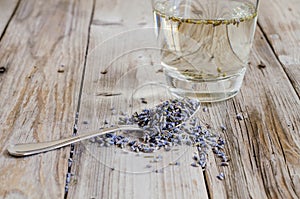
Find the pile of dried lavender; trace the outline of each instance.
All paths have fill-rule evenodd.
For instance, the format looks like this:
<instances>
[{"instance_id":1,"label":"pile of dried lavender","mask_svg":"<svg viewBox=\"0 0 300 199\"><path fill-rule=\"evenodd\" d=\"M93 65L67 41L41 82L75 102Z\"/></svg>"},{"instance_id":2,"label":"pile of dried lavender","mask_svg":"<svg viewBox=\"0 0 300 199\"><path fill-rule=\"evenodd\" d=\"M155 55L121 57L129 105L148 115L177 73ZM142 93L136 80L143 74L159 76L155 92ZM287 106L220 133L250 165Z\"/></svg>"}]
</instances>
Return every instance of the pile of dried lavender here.
<instances>
[{"instance_id":1,"label":"pile of dried lavender","mask_svg":"<svg viewBox=\"0 0 300 199\"><path fill-rule=\"evenodd\" d=\"M221 166L227 166L228 159L224 151L224 147L225 143L224 139L211 130L209 126L203 124L194 114L200 108L200 104L197 100L186 99L180 100L177 99L173 100L165 101L151 109L145 109L138 113L136 112L131 116L124 114L119 117L118 125L132 125L136 124L140 127L145 130L143 135L139 138L134 138L126 136L126 133L122 134L118 133L110 133L103 136L93 139L93 142L97 142L102 146L107 146L114 145L123 148L128 147L130 151L137 152L150 153L160 149L168 151L171 150L173 146L182 145L184 144L190 146L196 147L197 151L194 153L192 166L205 168L207 161L207 155L209 151L213 151L214 154L221 159Z\"/></svg>"},{"instance_id":2,"label":"pile of dried lavender","mask_svg":"<svg viewBox=\"0 0 300 199\"><path fill-rule=\"evenodd\" d=\"M134 140L128 143L132 151L140 152L146 152L146 153L163 148L166 150L170 150L173 145L185 143L187 144L191 142L186 134L185 136L181 128L189 118L190 119L199 108L200 104L197 100L185 99L181 100L175 99L176 100L165 101L158 105L154 108L150 109L145 109L140 113L134 113L131 117L125 116L119 118L119 125L128 125L137 124L146 131L145 132L141 140Z\"/></svg>"}]
</instances>

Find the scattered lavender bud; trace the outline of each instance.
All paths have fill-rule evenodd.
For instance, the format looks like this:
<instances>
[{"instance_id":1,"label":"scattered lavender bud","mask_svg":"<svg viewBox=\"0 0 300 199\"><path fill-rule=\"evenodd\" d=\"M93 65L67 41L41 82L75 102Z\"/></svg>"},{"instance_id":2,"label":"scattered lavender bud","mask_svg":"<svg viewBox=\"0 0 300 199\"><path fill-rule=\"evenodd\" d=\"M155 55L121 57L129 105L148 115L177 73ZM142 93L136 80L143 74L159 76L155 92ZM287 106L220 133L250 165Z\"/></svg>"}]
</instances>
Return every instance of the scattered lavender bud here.
<instances>
[{"instance_id":1,"label":"scattered lavender bud","mask_svg":"<svg viewBox=\"0 0 300 199\"><path fill-rule=\"evenodd\" d=\"M222 131L226 131L228 129L223 125L220 126L220 127Z\"/></svg>"},{"instance_id":2,"label":"scattered lavender bud","mask_svg":"<svg viewBox=\"0 0 300 199\"><path fill-rule=\"evenodd\" d=\"M69 186L67 184L65 187L65 192L68 192L69 188Z\"/></svg>"},{"instance_id":3,"label":"scattered lavender bud","mask_svg":"<svg viewBox=\"0 0 300 199\"><path fill-rule=\"evenodd\" d=\"M163 173L163 169L157 169L152 172L159 173Z\"/></svg>"},{"instance_id":4,"label":"scattered lavender bud","mask_svg":"<svg viewBox=\"0 0 300 199\"><path fill-rule=\"evenodd\" d=\"M167 145L164 146L165 151L170 151L171 149L172 148Z\"/></svg>"},{"instance_id":5,"label":"scattered lavender bud","mask_svg":"<svg viewBox=\"0 0 300 199\"><path fill-rule=\"evenodd\" d=\"M166 151L170 151L175 146L184 144L192 147L196 147L198 151L194 154L192 158L194 162L190 166L197 167L201 166L204 170L207 162L207 154L211 151L222 160L221 166L228 165L226 155L223 151L225 144L225 140L213 133L210 125L201 123L199 119L195 117L190 118L194 112L199 108L199 101L186 99L180 100L175 99L175 100L162 101L158 106L150 109L145 109L140 112L136 112L130 116L123 112L119 112L119 120L117 123L120 125L136 125L148 132L142 136L144 137L131 139L128 135L132 133L131 131L124 131L121 137L114 134L107 134L99 137L99 141L95 140L101 146L110 146L112 145L121 148L126 148L138 154L145 153L152 153L163 148ZM153 157L153 159L149 162L156 163L162 161L162 156ZM171 162L170 165L179 165L179 162ZM225 131L226 127L221 124L221 130ZM207 107L203 107L203 113L208 111ZM224 178L224 176L220 174L218 178ZM105 120L104 124L108 124L109 122ZM154 170L155 172L159 172L159 170ZM112 107L111 111L115 111ZM147 164L146 168L150 168ZM142 101L146 99L141 98Z\"/></svg>"},{"instance_id":6,"label":"scattered lavender bud","mask_svg":"<svg viewBox=\"0 0 300 199\"><path fill-rule=\"evenodd\" d=\"M105 70L100 72L102 74L106 74L108 71L106 68Z\"/></svg>"},{"instance_id":7,"label":"scattered lavender bud","mask_svg":"<svg viewBox=\"0 0 300 199\"><path fill-rule=\"evenodd\" d=\"M68 161L68 167L71 167L73 162L72 158L69 158Z\"/></svg>"},{"instance_id":8,"label":"scattered lavender bud","mask_svg":"<svg viewBox=\"0 0 300 199\"><path fill-rule=\"evenodd\" d=\"M220 180L224 180L224 176L225 177L223 172L222 172L216 177Z\"/></svg>"},{"instance_id":9,"label":"scattered lavender bud","mask_svg":"<svg viewBox=\"0 0 300 199\"><path fill-rule=\"evenodd\" d=\"M148 165L147 163L146 168L151 168L153 166L149 164Z\"/></svg>"},{"instance_id":10,"label":"scattered lavender bud","mask_svg":"<svg viewBox=\"0 0 300 199\"><path fill-rule=\"evenodd\" d=\"M141 103L146 104L148 103L145 98L141 98Z\"/></svg>"},{"instance_id":11,"label":"scattered lavender bud","mask_svg":"<svg viewBox=\"0 0 300 199\"><path fill-rule=\"evenodd\" d=\"M220 137L218 140L218 144L221 145L225 145L225 140L224 139Z\"/></svg>"},{"instance_id":12,"label":"scattered lavender bud","mask_svg":"<svg viewBox=\"0 0 300 199\"><path fill-rule=\"evenodd\" d=\"M192 165L190 166L194 167L198 167L198 165L194 162L190 164Z\"/></svg>"},{"instance_id":13,"label":"scattered lavender bud","mask_svg":"<svg viewBox=\"0 0 300 199\"><path fill-rule=\"evenodd\" d=\"M229 163L227 162L221 162L221 164L219 165L224 166L229 166Z\"/></svg>"},{"instance_id":14,"label":"scattered lavender bud","mask_svg":"<svg viewBox=\"0 0 300 199\"><path fill-rule=\"evenodd\" d=\"M74 132L77 132L78 131L78 127L77 124L74 124L73 128Z\"/></svg>"},{"instance_id":15,"label":"scattered lavender bud","mask_svg":"<svg viewBox=\"0 0 300 199\"><path fill-rule=\"evenodd\" d=\"M197 147L197 149L200 153L202 150L202 148L201 147Z\"/></svg>"},{"instance_id":16,"label":"scattered lavender bud","mask_svg":"<svg viewBox=\"0 0 300 199\"><path fill-rule=\"evenodd\" d=\"M6 72L6 67L5 66L1 66L0 69L0 73L2 73Z\"/></svg>"},{"instance_id":17,"label":"scattered lavender bud","mask_svg":"<svg viewBox=\"0 0 300 199\"><path fill-rule=\"evenodd\" d=\"M193 143L189 140L186 140L186 145L191 146L192 144Z\"/></svg>"},{"instance_id":18,"label":"scattered lavender bud","mask_svg":"<svg viewBox=\"0 0 300 199\"><path fill-rule=\"evenodd\" d=\"M62 64L58 67L57 72L59 73L63 73L65 71L64 68L64 64Z\"/></svg>"},{"instance_id":19,"label":"scattered lavender bud","mask_svg":"<svg viewBox=\"0 0 300 199\"><path fill-rule=\"evenodd\" d=\"M70 183L71 177L70 173L67 173L66 178L66 182L68 185L69 181Z\"/></svg>"},{"instance_id":20,"label":"scattered lavender bud","mask_svg":"<svg viewBox=\"0 0 300 199\"><path fill-rule=\"evenodd\" d=\"M204 168L206 167L206 161L205 160L201 160L198 162L201 167Z\"/></svg>"},{"instance_id":21,"label":"scattered lavender bud","mask_svg":"<svg viewBox=\"0 0 300 199\"><path fill-rule=\"evenodd\" d=\"M117 115L115 114L117 113L115 109L113 109L112 111L111 109L111 114L113 115Z\"/></svg>"},{"instance_id":22,"label":"scattered lavender bud","mask_svg":"<svg viewBox=\"0 0 300 199\"><path fill-rule=\"evenodd\" d=\"M193 160L198 161L199 160L199 156L195 154L193 156Z\"/></svg>"},{"instance_id":23,"label":"scattered lavender bud","mask_svg":"<svg viewBox=\"0 0 300 199\"><path fill-rule=\"evenodd\" d=\"M88 140L92 143L95 143L95 137L93 137Z\"/></svg>"},{"instance_id":24,"label":"scattered lavender bud","mask_svg":"<svg viewBox=\"0 0 300 199\"><path fill-rule=\"evenodd\" d=\"M169 165L173 165L178 166L180 165L180 163L176 161L177 162L170 162Z\"/></svg>"},{"instance_id":25,"label":"scattered lavender bud","mask_svg":"<svg viewBox=\"0 0 300 199\"><path fill-rule=\"evenodd\" d=\"M225 153L221 151L218 151L217 156L220 157L224 157L225 155Z\"/></svg>"},{"instance_id":26,"label":"scattered lavender bud","mask_svg":"<svg viewBox=\"0 0 300 199\"><path fill-rule=\"evenodd\" d=\"M243 120L244 119L242 115L240 114L242 113L238 113L236 116L237 119L239 120Z\"/></svg>"}]
</instances>

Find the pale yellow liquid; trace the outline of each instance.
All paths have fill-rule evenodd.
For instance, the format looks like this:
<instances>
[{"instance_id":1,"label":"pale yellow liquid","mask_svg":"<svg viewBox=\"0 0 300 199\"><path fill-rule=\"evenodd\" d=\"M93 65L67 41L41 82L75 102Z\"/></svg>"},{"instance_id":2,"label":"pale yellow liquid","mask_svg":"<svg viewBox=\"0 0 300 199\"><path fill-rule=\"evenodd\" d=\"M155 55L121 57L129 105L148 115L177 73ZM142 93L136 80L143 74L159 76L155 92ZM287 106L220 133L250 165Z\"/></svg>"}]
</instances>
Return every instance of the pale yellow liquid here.
<instances>
[{"instance_id":1,"label":"pale yellow liquid","mask_svg":"<svg viewBox=\"0 0 300 199\"><path fill-rule=\"evenodd\" d=\"M178 5L169 1L156 4L154 8L154 14L158 37L162 50L162 63L166 68L168 74L179 79L186 79L192 81L211 81L223 79L238 75L244 75L245 70L248 60L254 34L257 19L256 6L246 1L199 0L197 1L179 1ZM238 81L243 81L240 77ZM229 90L238 88L228 88Z\"/></svg>"}]
</instances>

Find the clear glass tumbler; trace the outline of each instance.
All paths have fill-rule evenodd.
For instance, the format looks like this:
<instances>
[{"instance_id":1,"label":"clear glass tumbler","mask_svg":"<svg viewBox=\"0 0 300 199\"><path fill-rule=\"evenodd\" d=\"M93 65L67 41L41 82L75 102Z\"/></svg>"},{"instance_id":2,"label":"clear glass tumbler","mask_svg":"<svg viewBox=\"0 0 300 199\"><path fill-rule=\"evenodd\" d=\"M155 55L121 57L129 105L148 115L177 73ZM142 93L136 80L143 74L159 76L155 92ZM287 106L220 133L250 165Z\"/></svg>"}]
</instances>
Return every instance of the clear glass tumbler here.
<instances>
[{"instance_id":1,"label":"clear glass tumbler","mask_svg":"<svg viewBox=\"0 0 300 199\"><path fill-rule=\"evenodd\" d=\"M235 96L240 90L247 66L256 26L257 18L257 13L259 0L152 0L153 11L157 37L161 50L161 62L164 67L165 75L173 93L182 96L196 95L200 101L205 102L221 101Z\"/></svg>"}]
</instances>

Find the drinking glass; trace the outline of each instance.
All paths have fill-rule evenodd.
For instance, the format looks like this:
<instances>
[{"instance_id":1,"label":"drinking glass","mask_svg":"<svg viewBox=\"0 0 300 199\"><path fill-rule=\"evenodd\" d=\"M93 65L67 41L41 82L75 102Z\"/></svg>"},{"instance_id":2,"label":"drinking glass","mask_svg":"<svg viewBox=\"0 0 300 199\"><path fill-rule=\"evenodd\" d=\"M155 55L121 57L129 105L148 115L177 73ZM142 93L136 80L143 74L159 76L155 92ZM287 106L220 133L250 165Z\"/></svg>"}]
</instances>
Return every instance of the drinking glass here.
<instances>
[{"instance_id":1,"label":"drinking glass","mask_svg":"<svg viewBox=\"0 0 300 199\"><path fill-rule=\"evenodd\" d=\"M247 66L256 26L258 6L259 0L152 0L153 11L157 37L161 51L161 63L164 67L164 72L171 90L174 94L188 96L192 95L197 97L200 101L205 102L221 101L235 96L240 90Z\"/></svg>"}]
</instances>

